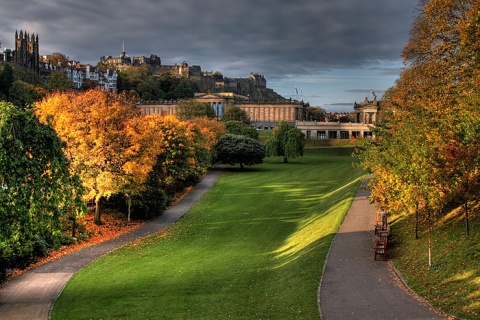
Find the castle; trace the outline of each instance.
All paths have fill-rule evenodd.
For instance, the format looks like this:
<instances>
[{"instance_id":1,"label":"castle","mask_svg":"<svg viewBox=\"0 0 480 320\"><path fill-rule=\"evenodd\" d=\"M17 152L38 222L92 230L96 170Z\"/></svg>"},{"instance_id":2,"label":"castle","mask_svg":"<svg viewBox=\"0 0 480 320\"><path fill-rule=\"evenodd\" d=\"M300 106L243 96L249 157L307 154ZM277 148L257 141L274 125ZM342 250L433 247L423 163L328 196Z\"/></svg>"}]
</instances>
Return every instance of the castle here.
<instances>
[{"instance_id":1,"label":"castle","mask_svg":"<svg viewBox=\"0 0 480 320\"><path fill-rule=\"evenodd\" d=\"M236 78L224 77L220 72L206 71L202 71L201 66L197 65L189 66L186 60L179 64L171 65L162 65L161 60L157 55L153 54L149 57L142 56L130 58L123 49L122 53L119 57L105 56L100 57L100 62L109 67L119 70L138 67L142 65L147 65L151 66L155 75L170 74L175 77L182 78L186 78L194 81L201 92L208 92L215 93L228 92L249 97L251 100L260 101L266 101L283 100L284 98L276 93L271 89L267 88L267 82L264 76L256 73L251 73L248 78Z\"/></svg>"}]
</instances>

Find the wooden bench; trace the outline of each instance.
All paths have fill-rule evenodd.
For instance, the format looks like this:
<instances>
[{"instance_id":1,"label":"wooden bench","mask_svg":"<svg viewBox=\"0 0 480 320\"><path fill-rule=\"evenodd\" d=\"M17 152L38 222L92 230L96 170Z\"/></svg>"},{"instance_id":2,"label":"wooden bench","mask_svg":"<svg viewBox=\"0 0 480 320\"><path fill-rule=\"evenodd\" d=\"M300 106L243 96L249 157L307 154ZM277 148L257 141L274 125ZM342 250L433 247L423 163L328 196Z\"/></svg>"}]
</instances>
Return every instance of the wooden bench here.
<instances>
[{"instance_id":1,"label":"wooden bench","mask_svg":"<svg viewBox=\"0 0 480 320\"><path fill-rule=\"evenodd\" d=\"M375 235L377 235L379 231L385 231L389 232L390 230L390 228L387 221L387 213L383 211L379 211L377 212L376 221L374 227Z\"/></svg>"},{"instance_id":2,"label":"wooden bench","mask_svg":"<svg viewBox=\"0 0 480 320\"><path fill-rule=\"evenodd\" d=\"M387 253L387 240L379 239L377 239L375 248L374 247L375 253L374 260L378 260L376 259L379 258L379 260L387 260L386 251Z\"/></svg>"},{"instance_id":3,"label":"wooden bench","mask_svg":"<svg viewBox=\"0 0 480 320\"><path fill-rule=\"evenodd\" d=\"M375 254L374 259L377 260L387 260L387 251L388 237L390 233L390 227L387 220L387 213L383 211L379 210L377 213L376 220L374 227L375 237L376 237L374 250Z\"/></svg>"}]
</instances>

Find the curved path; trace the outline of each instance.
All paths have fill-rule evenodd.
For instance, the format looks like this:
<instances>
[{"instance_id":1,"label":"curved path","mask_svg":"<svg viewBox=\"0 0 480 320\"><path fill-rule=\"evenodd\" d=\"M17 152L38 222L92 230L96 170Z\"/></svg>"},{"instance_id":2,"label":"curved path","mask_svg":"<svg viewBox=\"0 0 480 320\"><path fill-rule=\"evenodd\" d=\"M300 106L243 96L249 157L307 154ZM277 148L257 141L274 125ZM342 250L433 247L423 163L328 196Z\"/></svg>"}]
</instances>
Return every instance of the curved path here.
<instances>
[{"instance_id":1,"label":"curved path","mask_svg":"<svg viewBox=\"0 0 480 320\"><path fill-rule=\"evenodd\" d=\"M370 193L361 187L357 193L351 206L331 246L325 267L319 292L319 303L322 315L324 320L353 319L367 319L371 320L380 319L447 319L447 317L435 313L430 307L416 299L402 286L388 261L374 261L374 234L373 227L375 222L376 210L375 205L371 204L368 197Z\"/></svg>"},{"instance_id":2,"label":"curved path","mask_svg":"<svg viewBox=\"0 0 480 320\"><path fill-rule=\"evenodd\" d=\"M373 227L376 208L368 202L368 193L360 188L342 225L331 246L320 288L319 297L323 319L446 319L415 299L400 287L387 261L373 261ZM0 320L37 320L48 319L51 306L73 274L100 256L128 243L155 233L181 218L210 188L215 182L221 170L217 169L208 173L196 187L177 204L164 212L161 216L122 236L100 244L83 249L48 263L13 279L0 287Z\"/></svg>"},{"instance_id":3,"label":"curved path","mask_svg":"<svg viewBox=\"0 0 480 320\"><path fill-rule=\"evenodd\" d=\"M220 172L218 168L211 171L178 203L167 210L159 217L128 233L111 240L77 251L41 266L11 280L0 287L0 320L35 320L48 319L51 306L69 279L79 270L97 258L121 246L154 233L166 227L181 218L214 184Z\"/></svg>"}]
</instances>

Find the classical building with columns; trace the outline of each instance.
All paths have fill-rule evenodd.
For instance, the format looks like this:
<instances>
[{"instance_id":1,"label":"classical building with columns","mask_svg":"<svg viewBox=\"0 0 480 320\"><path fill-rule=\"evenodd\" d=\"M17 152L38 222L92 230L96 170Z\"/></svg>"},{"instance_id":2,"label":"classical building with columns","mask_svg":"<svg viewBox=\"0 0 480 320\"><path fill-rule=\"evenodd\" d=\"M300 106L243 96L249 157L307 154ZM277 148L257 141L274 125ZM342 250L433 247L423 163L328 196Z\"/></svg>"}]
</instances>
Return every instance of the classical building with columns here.
<instances>
[{"instance_id":1,"label":"classical building with columns","mask_svg":"<svg viewBox=\"0 0 480 320\"><path fill-rule=\"evenodd\" d=\"M230 92L223 92L221 93L196 93L194 98L198 101L210 104L215 112L216 116L220 120L224 112L233 106L237 107L246 111L250 118L250 125L260 130L270 130L277 125L282 120L299 129L304 133L307 139L348 139L372 136L371 129L377 119L378 112L380 108L381 103L375 99L370 102L366 97L365 101L359 104L354 103L354 122L347 123L341 122L327 122L307 121L308 117L308 110L309 105L302 102L290 100L278 100L274 102L256 102L249 100L249 97L240 95ZM144 103L139 105L145 114L175 115L177 103L176 101L165 101L161 103Z\"/></svg>"},{"instance_id":2,"label":"classical building with columns","mask_svg":"<svg viewBox=\"0 0 480 320\"><path fill-rule=\"evenodd\" d=\"M257 102L249 100L249 97L229 92L222 92L218 93L196 93L194 99L211 105L218 119L220 120L224 112L233 106L237 107L246 111L251 120L250 125L255 127L260 130L270 130L283 120L294 126L296 121L307 119L307 111L308 105L298 101L286 99L273 101ZM175 115L176 109L177 101L166 101L161 103L144 103L139 105L145 114Z\"/></svg>"},{"instance_id":3,"label":"classical building with columns","mask_svg":"<svg viewBox=\"0 0 480 320\"><path fill-rule=\"evenodd\" d=\"M372 136L371 128L377 120L378 113L381 106L381 102L377 101L375 96L374 101L369 101L367 97L362 103L354 103L354 122L347 123L341 122L327 122L305 121L296 121L295 127L301 130L305 135L307 139L352 139L364 137L368 138Z\"/></svg>"}]
</instances>

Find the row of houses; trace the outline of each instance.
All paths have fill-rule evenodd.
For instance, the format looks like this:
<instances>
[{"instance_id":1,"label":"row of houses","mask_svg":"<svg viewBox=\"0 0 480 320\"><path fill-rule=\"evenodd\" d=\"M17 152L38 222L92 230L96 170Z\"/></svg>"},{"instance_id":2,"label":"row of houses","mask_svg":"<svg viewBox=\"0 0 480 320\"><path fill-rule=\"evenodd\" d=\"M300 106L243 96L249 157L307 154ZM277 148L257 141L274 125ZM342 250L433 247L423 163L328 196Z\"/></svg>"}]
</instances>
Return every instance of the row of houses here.
<instances>
[{"instance_id":1,"label":"row of houses","mask_svg":"<svg viewBox=\"0 0 480 320\"><path fill-rule=\"evenodd\" d=\"M118 74L116 70L107 68L103 69L93 66L87 64L83 65L73 62L69 62L67 68L62 68L72 82L75 89L80 89L86 81L95 81L96 87L106 90L111 91L115 91L117 88L117 84Z\"/></svg>"}]
</instances>

